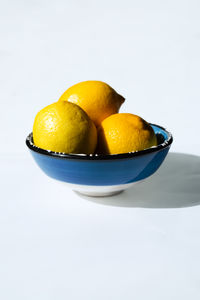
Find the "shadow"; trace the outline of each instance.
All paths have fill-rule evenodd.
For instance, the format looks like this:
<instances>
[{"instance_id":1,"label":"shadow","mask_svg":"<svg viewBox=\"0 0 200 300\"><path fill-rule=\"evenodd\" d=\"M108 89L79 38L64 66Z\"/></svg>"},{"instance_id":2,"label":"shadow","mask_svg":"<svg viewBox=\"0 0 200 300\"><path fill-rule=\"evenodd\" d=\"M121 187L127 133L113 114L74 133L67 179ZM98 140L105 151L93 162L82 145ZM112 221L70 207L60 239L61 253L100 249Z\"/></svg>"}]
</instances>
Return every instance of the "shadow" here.
<instances>
[{"instance_id":1,"label":"shadow","mask_svg":"<svg viewBox=\"0 0 200 300\"><path fill-rule=\"evenodd\" d=\"M142 183L139 183L129 189L118 195L112 197L94 198L95 197L80 196L83 198L98 204L113 206L124 207L156 208L177 208L194 206L200 204L200 157L193 155L177 153L169 153L163 164L157 172Z\"/></svg>"}]
</instances>

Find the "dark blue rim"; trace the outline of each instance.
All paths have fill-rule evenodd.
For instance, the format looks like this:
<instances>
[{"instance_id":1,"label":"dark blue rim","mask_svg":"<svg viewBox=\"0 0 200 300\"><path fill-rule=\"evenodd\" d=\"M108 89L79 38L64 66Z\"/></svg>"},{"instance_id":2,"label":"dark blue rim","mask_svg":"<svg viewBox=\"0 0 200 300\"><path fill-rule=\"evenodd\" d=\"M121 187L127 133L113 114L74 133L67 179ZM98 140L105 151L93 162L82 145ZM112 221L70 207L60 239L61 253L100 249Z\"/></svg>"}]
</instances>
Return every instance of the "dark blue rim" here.
<instances>
[{"instance_id":1,"label":"dark blue rim","mask_svg":"<svg viewBox=\"0 0 200 300\"><path fill-rule=\"evenodd\" d=\"M32 133L29 134L26 139L26 144L29 149L35 152L52 157L56 158L67 159L71 159L92 160L106 160L119 159L130 158L151 153L156 152L163 149L168 147L172 144L173 140L172 134L164 128L158 125L149 123L149 124L157 127L163 130L167 133L168 137L168 139L156 146L151 148L136 152L132 152L120 154L105 155L95 154L88 155L84 154L70 154L55 152L47 150L42 149L34 145L32 135Z\"/></svg>"}]
</instances>

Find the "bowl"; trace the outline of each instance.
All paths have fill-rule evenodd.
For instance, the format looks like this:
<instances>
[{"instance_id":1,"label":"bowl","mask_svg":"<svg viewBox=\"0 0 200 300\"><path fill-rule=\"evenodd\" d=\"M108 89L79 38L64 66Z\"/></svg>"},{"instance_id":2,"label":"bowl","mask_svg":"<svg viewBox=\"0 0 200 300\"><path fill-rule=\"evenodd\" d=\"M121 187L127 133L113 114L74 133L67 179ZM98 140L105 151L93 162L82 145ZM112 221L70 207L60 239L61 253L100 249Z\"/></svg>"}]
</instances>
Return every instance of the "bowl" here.
<instances>
[{"instance_id":1,"label":"bowl","mask_svg":"<svg viewBox=\"0 0 200 300\"><path fill-rule=\"evenodd\" d=\"M33 142L32 133L29 134L26 140L26 143L35 161L45 174L64 183L70 187L75 191L88 196L108 196L116 194L132 186L136 183L143 181L157 171L164 160L169 150L173 140L171 133L162 127L154 124L150 124L154 131L157 137L158 145L141 151L121 154L105 155L99 155L95 154L91 155L79 154L70 154L60 153L42 149L35 146Z\"/></svg>"}]
</instances>

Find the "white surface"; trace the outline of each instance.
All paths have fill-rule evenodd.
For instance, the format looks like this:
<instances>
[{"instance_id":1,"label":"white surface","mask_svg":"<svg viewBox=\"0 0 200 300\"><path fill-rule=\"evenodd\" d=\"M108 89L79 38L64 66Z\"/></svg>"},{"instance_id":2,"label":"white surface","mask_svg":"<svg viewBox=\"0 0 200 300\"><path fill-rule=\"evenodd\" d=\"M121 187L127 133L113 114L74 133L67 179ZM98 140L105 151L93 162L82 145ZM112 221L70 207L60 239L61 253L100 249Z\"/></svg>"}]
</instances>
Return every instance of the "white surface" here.
<instances>
[{"instance_id":1,"label":"white surface","mask_svg":"<svg viewBox=\"0 0 200 300\"><path fill-rule=\"evenodd\" d=\"M200 217L200 151L199 132L200 88L200 36L199 1L104 1L13 1L1 1L0 18L1 43L0 47L1 81L0 138L1 142L0 155L1 170L0 175L1 188L0 211L0 299L59 300L97 299L182 300L200 298ZM45 176L36 166L24 144L25 137L31 130L35 113L44 106L58 99L61 93L71 84L88 79L98 79L106 81L127 98L121 110L138 114L150 121L164 126L171 130L175 138L172 150L180 154L170 154L158 173L148 181L112 198L92 199L81 198L70 190Z\"/></svg>"}]
</instances>

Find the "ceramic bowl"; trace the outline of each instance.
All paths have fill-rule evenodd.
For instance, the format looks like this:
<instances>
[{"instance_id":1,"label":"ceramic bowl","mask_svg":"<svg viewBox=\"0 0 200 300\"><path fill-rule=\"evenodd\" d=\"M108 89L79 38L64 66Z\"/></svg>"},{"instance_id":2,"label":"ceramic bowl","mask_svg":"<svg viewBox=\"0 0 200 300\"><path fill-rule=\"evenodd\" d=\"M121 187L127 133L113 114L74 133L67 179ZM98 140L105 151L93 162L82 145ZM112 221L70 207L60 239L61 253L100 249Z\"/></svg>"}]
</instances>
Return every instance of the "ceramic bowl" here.
<instances>
[{"instance_id":1,"label":"ceramic bowl","mask_svg":"<svg viewBox=\"0 0 200 300\"><path fill-rule=\"evenodd\" d=\"M36 147L33 142L32 133L27 136L26 143L34 159L40 168L49 176L65 183L75 191L90 196L108 196L118 193L147 178L157 171L164 160L168 152L173 140L172 135L165 129L158 125L150 124L157 135L158 145L141 151L122 154L110 155L95 155L73 154L66 154L49 151Z\"/></svg>"}]
</instances>

